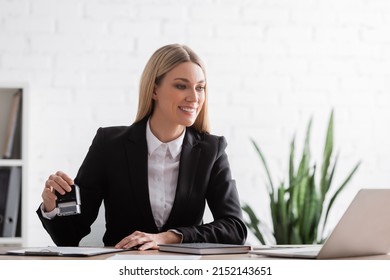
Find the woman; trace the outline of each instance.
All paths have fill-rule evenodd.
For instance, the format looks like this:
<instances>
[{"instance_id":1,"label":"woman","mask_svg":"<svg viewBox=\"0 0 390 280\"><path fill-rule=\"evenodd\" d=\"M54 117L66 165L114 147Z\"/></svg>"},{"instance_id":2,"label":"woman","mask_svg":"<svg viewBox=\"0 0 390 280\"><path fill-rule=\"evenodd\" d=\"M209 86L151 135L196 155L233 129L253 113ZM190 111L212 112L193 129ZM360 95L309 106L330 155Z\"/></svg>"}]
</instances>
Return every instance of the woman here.
<instances>
[{"instance_id":1,"label":"woman","mask_svg":"<svg viewBox=\"0 0 390 280\"><path fill-rule=\"evenodd\" d=\"M82 238L90 233L90 227L96 218L102 201L105 207L106 231L103 238L104 245L119 248L158 249L158 244L188 242L204 242L242 244L246 241L247 231L242 219L242 214L234 179L232 179L228 160L225 150L227 144L224 137L210 136L207 112L207 97L205 69L199 57L188 46L173 44L158 49L149 60L142 74L140 85L138 114L135 121L130 127L114 127L100 128L95 137L74 181L64 172L59 171L48 178L42 194L43 202L37 212L45 228L58 246L77 246ZM55 190L62 194L70 191L74 182L80 187L81 203L81 214L72 216L57 216ZM202 223L206 200L213 215L214 221L207 224Z\"/></svg>"}]
</instances>

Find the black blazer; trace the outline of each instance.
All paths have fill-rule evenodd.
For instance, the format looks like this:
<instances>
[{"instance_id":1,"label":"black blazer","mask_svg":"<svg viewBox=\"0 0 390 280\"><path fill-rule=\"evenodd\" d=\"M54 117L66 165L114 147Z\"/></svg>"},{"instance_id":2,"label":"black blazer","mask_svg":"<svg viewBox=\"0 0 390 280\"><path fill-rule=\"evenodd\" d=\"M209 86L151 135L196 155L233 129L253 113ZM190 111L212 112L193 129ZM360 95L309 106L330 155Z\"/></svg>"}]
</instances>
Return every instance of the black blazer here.
<instances>
[{"instance_id":1,"label":"black blazer","mask_svg":"<svg viewBox=\"0 0 390 280\"><path fill-rule=\"evenodd\" d=\"M105 246L113 246L125 237L137 230L149 233L158 233L152 213L149 199L147 165L146 119L127 127L117 127L99 128L75 179L75 183L79 185L81 197L81 215L61 217L57 216L51 220L43 218L38 208L37 213L44 227L58 246L77 246L82 238L90 233L92 224L96 218L103 200L105 208L106 230L103 239ZM227 145L225 138L197 132L192 128L187 128L183 142L179 168L179 178L174 203L169 217L162 230L176 229L183 234L183 242L204 242L241 244L245 242L247 234L247 230L242 218L242 214L235 182L232 178L227 155L225 149ZM214 221L207 224L202 223L206 200L213 215Z\"/></svg>"}]
</instances>

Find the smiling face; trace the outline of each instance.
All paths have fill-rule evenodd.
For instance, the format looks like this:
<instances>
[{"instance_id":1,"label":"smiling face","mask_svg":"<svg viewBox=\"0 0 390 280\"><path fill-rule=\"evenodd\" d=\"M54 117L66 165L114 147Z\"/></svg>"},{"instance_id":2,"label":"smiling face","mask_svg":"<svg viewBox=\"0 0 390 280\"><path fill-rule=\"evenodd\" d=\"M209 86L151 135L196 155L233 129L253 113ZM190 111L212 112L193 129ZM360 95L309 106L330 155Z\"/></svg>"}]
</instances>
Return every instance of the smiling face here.
<instances>
[{"instance_id":1,"label":"smiling face","mask_svg":"<svg viewBox=\"0 0 390 280\"><path fill-rule=\"evenodd\" d=\"M180 64L165 74L162 80L155 87L153 95L154 105L154 109L151 120L152 131L160 130L175 134L173 137L180 135L184 128L193 125L198 115L202 108L205 98L205 88L206 84L204 74L201 68L196 64L192 62L185 62Z\"/></svg>"}]
</instances>

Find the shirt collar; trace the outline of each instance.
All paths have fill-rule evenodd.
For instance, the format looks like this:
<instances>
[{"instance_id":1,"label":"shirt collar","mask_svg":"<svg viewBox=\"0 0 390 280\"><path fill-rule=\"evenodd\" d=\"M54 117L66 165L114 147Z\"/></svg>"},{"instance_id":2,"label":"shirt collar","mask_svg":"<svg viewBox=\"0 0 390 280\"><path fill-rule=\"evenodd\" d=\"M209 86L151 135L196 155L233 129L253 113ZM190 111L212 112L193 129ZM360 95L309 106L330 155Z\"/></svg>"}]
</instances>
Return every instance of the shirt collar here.
<instances>
[{"instance_id":1,"label":"shirt collar","mask_svg":"<svg viewBox=\"0 0 390 280\"><path fill-rule=\"evenodd\" d=\"M165 144L159 140L152 132L150 128L150 118L147 123L146 132L146 138L148 150L148 155L151 155L160 145ZM172 157L173 158L174 158L180 154L185 134L185 128L183 132L178 138L177 138L167 143L168 149Z\"/></svg>"}]
</instances>

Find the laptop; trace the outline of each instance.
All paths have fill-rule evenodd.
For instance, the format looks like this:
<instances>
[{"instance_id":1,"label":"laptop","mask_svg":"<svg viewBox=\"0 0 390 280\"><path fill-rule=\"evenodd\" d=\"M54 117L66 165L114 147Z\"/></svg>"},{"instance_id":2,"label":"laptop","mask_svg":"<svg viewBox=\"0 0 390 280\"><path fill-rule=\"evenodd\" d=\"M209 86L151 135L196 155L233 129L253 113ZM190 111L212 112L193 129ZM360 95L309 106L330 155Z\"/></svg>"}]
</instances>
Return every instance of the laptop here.
<instances>
[{"instance_id":1,"label":"laptop","mask_svg":"<svg viewBox=\"0 0 390 280\"><path fill-rule=\"evenodd\" d=\"M349 206L323 245L315 245L299 246L296 248L287 248L283 245L280 247L276 246L265 249L259 249L249 252L252 254L276 257L323 259L344 258L377 255L384 255L390 253L390 189L360 189Z\"/></svg>"}]
</instances>

